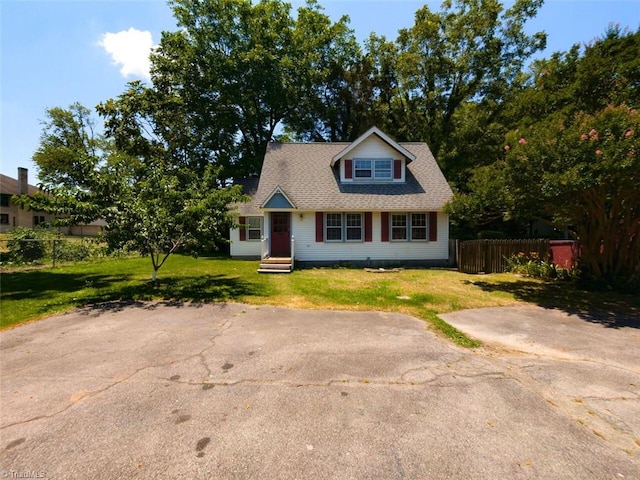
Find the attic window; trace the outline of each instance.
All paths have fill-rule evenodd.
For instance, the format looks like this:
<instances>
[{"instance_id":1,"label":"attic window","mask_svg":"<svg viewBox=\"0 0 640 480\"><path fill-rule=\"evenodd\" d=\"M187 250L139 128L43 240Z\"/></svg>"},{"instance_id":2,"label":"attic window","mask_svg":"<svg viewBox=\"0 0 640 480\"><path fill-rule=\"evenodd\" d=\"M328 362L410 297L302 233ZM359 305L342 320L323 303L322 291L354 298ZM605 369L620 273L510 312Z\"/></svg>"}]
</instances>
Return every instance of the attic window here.
<instances>
[{"instance_id":1,"label":"attic window","mask_svg":"<svg viewBox=\"0 0 640 480\"><path fill-rule=\"evenodd\" d=\"M354 164L355 178L372 178L372 160L355 160Z\"/></svg>"},{"instance_id":2,"label":"attic window","mask_svg":"<svg viewBox=\"0 0 640 480\"><path fill-rule=\"evenodd\" d=\"M375 160L374 165L375 166L374 171L374 178L379 179L392 179L392 159L384 159L382 160Z\"/></svg>"},{"instance_id":3,"label":"attic window","mask_svg":"<svg viewBox=\"0 0 640 480\"><path fill-rule=\"evenodd\" d=\"M393 177L393 159L354 159L354 179L391 180Z\"/></svg>"}]
</instances>

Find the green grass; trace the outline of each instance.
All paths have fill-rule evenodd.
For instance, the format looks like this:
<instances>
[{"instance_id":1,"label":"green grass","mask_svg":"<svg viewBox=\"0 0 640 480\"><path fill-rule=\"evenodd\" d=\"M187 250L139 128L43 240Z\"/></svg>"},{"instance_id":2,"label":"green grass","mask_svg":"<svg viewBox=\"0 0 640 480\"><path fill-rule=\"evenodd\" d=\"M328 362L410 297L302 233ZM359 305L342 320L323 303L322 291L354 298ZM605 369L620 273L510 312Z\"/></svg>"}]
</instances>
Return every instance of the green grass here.
<instances>
[{"instance_id":1,"label":"green grass","mask_svg":"<svg viewBox=\"0 0 640 480\"><path fill-rule=\"evenodd\" d=\"M439 318L437 314L468 308L514 305L522 301L589 315L593 312L627 312L637 316L640 306L638 299L605 294L601 296L577 291L570 284L548 283L507 274L475 276L444 270L410 269L395 273L370 273L360 269L314 269L296 270L290 275L260 275L256 273L258 262L233 260L226 258L200 258L172 255L160 271L157 283L150 282L151 266L149 258L105 259L54 268L27 269L4 272L1 277L0 312L0 327L4 328L85 305L119 301L144 301L158 299L170 302L233 302L307 309L369 310L405 313L426 320L430 326L460 345L470 347L480 345Z\"/></svg>"}]
</instances>

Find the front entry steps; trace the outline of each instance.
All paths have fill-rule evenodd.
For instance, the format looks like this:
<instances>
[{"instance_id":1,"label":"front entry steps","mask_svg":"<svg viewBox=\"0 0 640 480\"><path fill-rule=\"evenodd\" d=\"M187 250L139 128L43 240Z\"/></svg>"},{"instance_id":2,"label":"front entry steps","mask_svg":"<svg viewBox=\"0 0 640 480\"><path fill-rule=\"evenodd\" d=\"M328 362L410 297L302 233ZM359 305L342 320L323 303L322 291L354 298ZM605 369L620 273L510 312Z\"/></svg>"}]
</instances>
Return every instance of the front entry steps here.
<instances>
[{"instance_id":1,"label":"front entry steps","mask_svg":"<svg viewBox=\"0 0 640 480\"><path fill-rule=\"evenodd\" d=\"M291 273L292 269L292 257L268 257L263 259L258 270L257 269L258 273Z\"/></svg>"}]
</instances>

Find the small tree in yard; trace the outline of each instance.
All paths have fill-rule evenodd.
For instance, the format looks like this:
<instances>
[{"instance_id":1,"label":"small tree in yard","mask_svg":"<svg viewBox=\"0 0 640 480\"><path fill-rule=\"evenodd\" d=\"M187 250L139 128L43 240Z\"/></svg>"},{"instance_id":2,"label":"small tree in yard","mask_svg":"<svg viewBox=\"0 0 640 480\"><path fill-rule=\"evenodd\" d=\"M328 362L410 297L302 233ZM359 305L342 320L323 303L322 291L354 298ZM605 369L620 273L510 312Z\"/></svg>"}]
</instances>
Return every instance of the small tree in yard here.
<instances>
[{"instance_id":1,"label":"small tree in yard","mask_svg":"<svg viewBox=\"0 0 640 480\"><path fill-rule=\"evenodd\" d=\"M108 225L106 239L110 247L116 249L125 248L135 250L150 256L153 268L152 281L156 280L158 271L174 251L187 251L195 255L207 249L212 249L223 240L223 234L231 223L228 211L228 204L239 199L240 195L236 188L218 188L215 167L207 167L202 175L188 169L167 165L162 162L150 161L143 162L132 173L125 159L124 165L116 166L109 174L109 183L115 187L111 205L105 209L104 217ZM128 169L130 175L122 175Z\"/></svg>"},{"instance_id":2,"label":"small tree in yard","mask_svg":"<svg viewBox=\"0 0 640 480\"><path fill-rule=\"evenodd\" d=\"M544 208L557 226L566 227L582 245L579 274L582 281L591 286L607 286L635 292L640 288L640 116L636 110L623 105L618 107L608 107L594 115L580 114L568 121L556 117L537 124L526 131L511 133L506 157L505 174L514 205L521 209L536 204Z\"/></svg>"},{"instance_id":3,"label":"small tree in yard","mask_svg":"<svg viewBox=\"0 0 640 480\"><path fill-rule=\"evenodd\" d=\"M221 167L216 166L215 159L202 154L194 143L191 120L178 98L160 93L137 82L132 82L123 94L98 106L98 112L105 118L106 134L114 140L116 149L122 154L107 167L102 176L109 191L109 204L105 206L105 219L108 225L106 237L110 246L133 248L151 257L153 269L152 280L156 280L157 272L172 253L179 249L188 251L195 255L220 243L232 221L228 206L243 199L240 187L225 187L218 176Z\"/></svg>"},{"instance_id":4,"label":"small tree in yard","mask_svg":"<svg viewBox=\"0 0 640 480\"><path fill-rule=\"evenodd\" d=\"M159 101L154 91L134 82L117 100L109 100L97 108L105 118L106 134L97 142L89 141L86 126L88 110L76 104L67 110L57 108L46 111L51 121L45 124L40 148L33 158L40 168L44 188L51 194L22 199L23 205L64 216L69 219L87 221L103 218L107 223L105 237L111 250L128 248L150 256L152 263L152 280L156 280L158 271L170 255L179 250L196 255L213 249L223 241L225 232L233 222L228 206L243 199L239 187L226 188L217 177L219 169L214 162L194 161L184 134L188 126L179 110L166 108ZM101 148L87 149L87 144L99 144ZM86 140L71 143L69 138Z\"/></svg>"}]
</instances>

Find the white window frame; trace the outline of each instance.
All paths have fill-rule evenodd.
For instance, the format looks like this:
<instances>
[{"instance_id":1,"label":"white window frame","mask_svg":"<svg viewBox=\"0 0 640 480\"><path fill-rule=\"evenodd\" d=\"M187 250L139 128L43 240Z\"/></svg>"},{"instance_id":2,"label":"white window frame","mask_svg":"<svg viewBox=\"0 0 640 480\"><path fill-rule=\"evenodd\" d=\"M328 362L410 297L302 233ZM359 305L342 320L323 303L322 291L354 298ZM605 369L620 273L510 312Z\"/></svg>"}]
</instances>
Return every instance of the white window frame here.
<instances>
[{"instance_id":1,"label":"white window frame","mask_svg":"<svg viewBox=\"0 0 640 480\"><path fill-rule=\"evenodd\" d=\"M407 213L390 213L389 218L390 241L395 242L428 242L429 230L429 215L425 212L409 212ZM420 216L424 217L424 225L416 225L414 222L414 216ZM405 234L405 238L394 238L394 230L399 231L404 230ZM394 216L398 219L404 218L404 225L394 225ZM419 231L424 231L424 238L414 238L414 233Z\"/></svg>"},{"instance_id":2,"label":"white window frame","mask_svg":"<svg viewBox=\"0 0 640 480\"><path fill-rule=\"evenodd\" d=\"M415 212L409 214L410 218L410 240L414 242L424 242L428 241L429 222L429 218L427 214L423 212ZM414 220L416 216L424 217L424 225L416 225ZM424 238L415 238L414 232L421 232L424 231Z\"/></svg>"},{"instance_id":3,"label":"white window frame","mask_svg":"<svg viewBox=\"0 0 640 480\"><path fill-rule=\"evenodd\" d=\"M393 181L394 167L394 162L393 158L353 158L353 173L352 177L354 181ZM368 172L368 175L363 175L358 172Z\"/></svg>"},{"instance_id":4,"label":"white window frame","mask_svg":"<svg viewBox=\"0 0 640 480\"><path fill-rule=\"evenodd\" d=\"M373 178L376 180L393 180L394 168L394 163L393 159L389 158L382 158L380 159L375 159L373 163L374 167ZM389 167L387 168L384 166L378 164L383 162L388 163ZM388 175L382 176L382 172L388 172Z\"/></svg>"},{"instance_id":5,"label":"white window frame","mask_svg":"<svg viewBox=\"0 0 640 480\"><path fill-rule=\"evenodd\" d=\"M361 212L327 212L324 216L324 238L326 243L360 243L364 241L364 214ZM329 238L329 230L336 232L340 231L340 239ZM349 238L351 234L355 233L356 231L359 232L359 238ZM329 225L330 221L330 217L333 221L330 223L338 223L334 221L339 219L339 225ZM349 225L358 217L357 225Z\"/></svg>"},{"instance_id":6,"label":"white window frame","mask_svg":"<svg viewBox=\"0 0 640 480\"><path fill-rule=\"evenodd\" d=\"M408 221L406 213L390 213L390 240L397 242L404 242L408 241L409 237L409 228ZM396 238L395 231L399 232L404 231L404 238ZM404 221L404 226L398 222L398 224L394 225L394 221L395 219Z\"/></svg>"},{"instance_id":7,"label":"white window frame","mask_svg":"<svg viewBox=\"0 0 640 480\"><path fill-rule=\"evenodd\" d=\"M344 236L343 228L344 224L343 214L333 212L329 212L324 214L324 236L325 242L330 243L336 243L343 242ZM340 232L340 239L333 238L329 239L329 231L336 232ZM330 226L329 221L331 217L333 224L335 220L339 220L339 225L331 224Z\"/></svg>"},{"instance_id":8,"label":"white window frame","mask_svg":"<svg viewBox=\"0 0 640 480\"><path fill-rule=\"evenodd\" d=\"M374 174L373 165L373 159L358 158L353 160L353 179L356 180L368 179L372 179ZM358 172L369 172L369 175L359 175Z\"/></svg>"},{"instance_id":9,"label":"white window frame","mask_svg":"<svg viewBox=\"0 0 640 480\"><path fill-rule=\"evenodd\" d=\"M364 226L363 215L364 214L360 213L349 212L344 214L344 218L345 232L344 237L346 242L362 242L364 235ZM355 232L359 232L359 238L349 238L349 232ZM349 225L350 221L350 217L352 217L351 220L358 218L359 225Z\"/></svg>"},{"instance_id":10,"label":"white window frame","mask_svg":"<svg viewBox=\"0 0 640 480\"><path fill-rule=\"evenodd\" d=\"M263 233L263 221L262 217L256 216L247 216L246 219L246 241L253 241L251 242L261 241ZM257 238L251 238L253 231L254 237L257 230ZM255 225L257 220L257 226Z\"/></svg>"}]
</instances>

